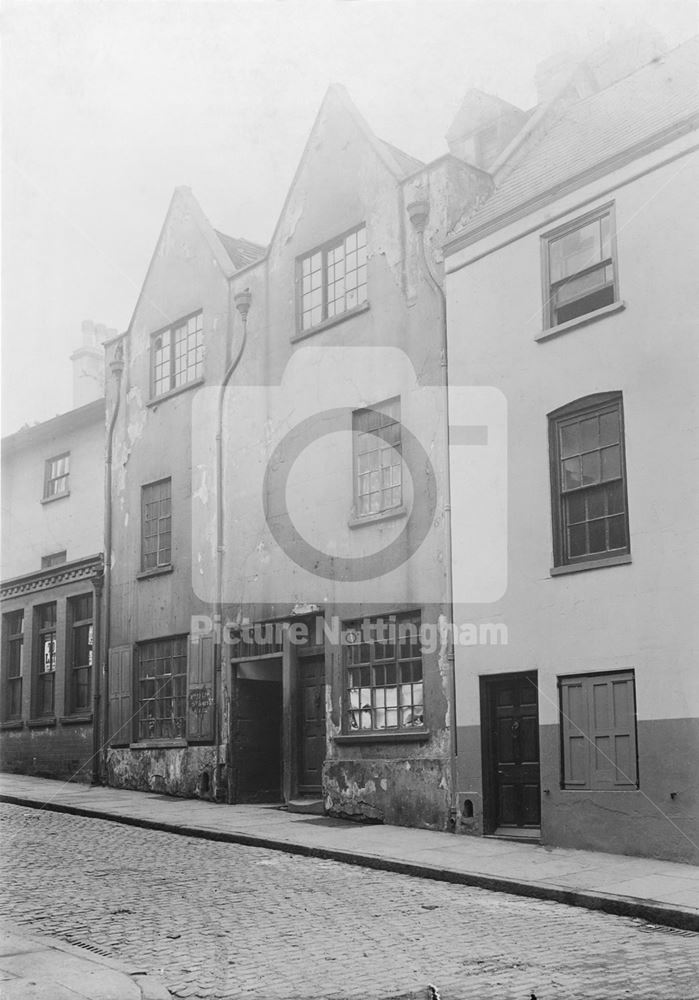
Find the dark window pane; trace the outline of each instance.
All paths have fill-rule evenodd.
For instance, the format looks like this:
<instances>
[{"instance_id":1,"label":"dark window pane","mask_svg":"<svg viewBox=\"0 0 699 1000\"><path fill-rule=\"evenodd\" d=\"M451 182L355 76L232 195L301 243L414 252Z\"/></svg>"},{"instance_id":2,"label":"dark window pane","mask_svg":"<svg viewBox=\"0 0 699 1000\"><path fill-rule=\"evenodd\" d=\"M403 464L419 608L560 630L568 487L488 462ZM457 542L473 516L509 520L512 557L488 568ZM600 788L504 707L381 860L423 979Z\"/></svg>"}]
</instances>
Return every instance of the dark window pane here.
<instances>
[{"instance_id":1,"label":"dark window pane","mask_svg":"<svg viewBox=\"0 0 699 1000\"><path fill-rule=\"evenodd\" d=\"M561 427L561 457L564 458L580 453L579 434L579 427L578 423L565 425Z\"/></svg>"},{"instance_id":2,"label":"dark window pane","mask_svg":"<svg viewBox=\"0 0 699 1000\"><path fill-rule=\"evenodd\" d=\"M580 422L580 430L581 452L591 451L599 446L599 432L598 419L597 416L585 419Z\"/></svg>"},{"instance_id":3,"label":"dark window pane","mask_svg":"<svg viewBox=\"0 0 699 1000\"><path fill-rule=\"evenodd\" d=\"M622 513L624 510L624 495L623 482L620 481L608 484L605 488L607 493L608 503L608 513L613 514Z\"/></svg>"},{"instance_id":4,"label":"dark window pane","mask_svg":"<svg viewBox=\"0 0 699 1000\"><path fill-rule=\"evenodd\" d=\"M602 469L602 479L617 479L621 474L621 465L620 446L616 445L611 447L605 448L601 451Z\"/></svg>"},{"instance_id":5,"label":"dark window pane","mask_svg":"<svg viewBox=\"0 0 699 1000\"><path fill-rule=\"evenodd\" d=\"M606 446L612 444L618 443L620 439L619 416L617 411L600 414L600 446Z\"/></svg>"},{"instance_id":6,"label":"dark window pane","mask_svg":"<svg viewBox=\"0 0 699 1000\"><path fill-rule=\"evenodd\" d=\"M589 551L592 553L605 551L607 547L606 538L606 523L604 519L597 521L592 521L589 525Z\"/></svg>"},{"instance_id":7,"label":"dark window pane","mask_svg":"<svg viewBox=\"0 0 699 1000\"><path fill-rule=\"evenodd\" d=\"M600 480L600 456L599 452L592 452L582 456L582 477L583 485L597 484Z\"/></svg>"},{"instance_id":8,"label":"dark window pane","mask_svg":"<svg viewBox=\"0 0 699 1000\"><path fill-rule=\"evenodd\" d=\"M609 534L609 549L615 549L627 547L626 519L623 515L608 518Z\"/></svg>"},{"instance_id":9,"label":"dark window pane","mask_svg":"<svg viewBox=\"0 0 699 1000\"><path fill-rule=\"evenodd\" d=\"M604 487L598 487L587 492L587 517L590 519L602 517L606 514L606 491Z\"/></svg>"},{"instance_id":10,"label":"dark window pane","mask_svg":"<svg viewBox=\"0 0 699 1000\"><path fill-rule=\"evenodd\" d=\"M574 557L583 555L587 552L586 543L586 528L585 524L572 526L569 530L569 556Z\"/></svg>"}]
</instances>

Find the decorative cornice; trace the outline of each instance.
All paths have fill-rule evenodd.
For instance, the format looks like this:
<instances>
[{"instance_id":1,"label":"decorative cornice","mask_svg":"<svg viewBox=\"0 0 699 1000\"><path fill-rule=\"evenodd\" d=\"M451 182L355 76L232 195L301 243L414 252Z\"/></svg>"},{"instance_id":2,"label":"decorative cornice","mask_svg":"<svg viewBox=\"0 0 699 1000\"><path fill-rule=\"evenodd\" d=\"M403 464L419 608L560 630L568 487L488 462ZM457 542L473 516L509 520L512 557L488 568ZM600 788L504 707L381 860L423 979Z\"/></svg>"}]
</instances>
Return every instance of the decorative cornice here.
<instances>
[{"instance_id":1,"label":"decorative cornice","mask_svg":"<svg viewBox=\"0 0 699 1000\"><path fill-rule=\"evenodd\" d=\"M62 585L85 579L99 580L105 572L102 553L65 564L61 566L19 577L0 583L0 599L3 600L27 594L49 590Z\"/></svg>"}]
</instances>

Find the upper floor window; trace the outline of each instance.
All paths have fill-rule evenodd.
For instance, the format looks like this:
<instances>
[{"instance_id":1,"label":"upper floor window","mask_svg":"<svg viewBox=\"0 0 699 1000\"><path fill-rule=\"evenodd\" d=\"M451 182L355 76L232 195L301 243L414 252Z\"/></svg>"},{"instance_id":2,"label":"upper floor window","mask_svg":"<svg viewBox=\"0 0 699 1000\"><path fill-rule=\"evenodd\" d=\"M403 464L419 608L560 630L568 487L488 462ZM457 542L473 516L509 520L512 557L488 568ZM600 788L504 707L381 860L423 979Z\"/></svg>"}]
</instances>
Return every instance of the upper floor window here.
<instances>
[{"instance_id":1,"label":"upper floor window","mask_svg":"<svg viewBox=\"0 0 699 1000\"><path fill-rule=\"evenodd\" d=\"M64 550L47 555L41 557L41 566L42 570L56 567L65 564L67 559L67 553L65 549Z\"/></svg>"},{"instance_id":2,"label":"upper floor window","mask_svg":"<svg viewBox=\"0 0 699 1000\"><path fill-rule=\"evenodd\" d=\"M8 720L20 718L22 713L22 678L24 613L22 609L4 615L4 625L6 657L6 667L4 679L4 718Z\"/></svg>"},{"instance_id":3,"label":"upper floor window","mask_svg":"<svg viewBox=\"0 0 699 1000\"><path fill-rule=\"evenodd\" d=\"M355 511L357 516L377 514L399 507L402 503L402 477L400 399L396 398L353 413L354 466L355 470Z\"/></svg>"},{"instance_id":4,"label":"upper floor window","mask_svg":"<svg viewBox=\"0 0 699 1000\"><path fill-rule=\"evenodd\" d=\"M345 628L345 669L347 696L345 723L347 732L367 730L379 731L412 729L424 726L424 700L422 654L420 635L420 614L402 616L389 616L348 623ZM349 642L350 634L356 641Z\"/></svg>"},{"instance_id":5,"label":"upper floor window","mask_svg":"<svg viewBox=\"0 0 699 1000\"><path fill-rule=\"evenodd\" d=\"M203 376L203 314L199 312L180 321L171 327L154 334L151 341L151 370L152 396L157 397L198 379Z\"/></svg>"},{"instance_id":6,"label":"upper floor window","mask_svg":"<svg viewBox=\"0 0 699 1000\"><path fill-rule=\"evenodd\" d=\"M44 491L44 499L51 499L69 494L70 453L65 453L46 460L45 466Z\"/></svg>"},{"instance_id":7,"label":"upper floor window","mask_svg":"<svg viewBox=\"0 0 699 1000\"><path fill-rule=\"evenodd\" d=\"M69 599L69 608L71 631L71 647L70 676L68 680L68 713L87 711L90 709L91 677L93 662L93 599L91 593Z\"/></svg>"},{"instance_id":8,"label":"upper floor window","mask_svg":"<svg viewBox=\"0 0 699 1000\"><path fill-rule=\"evenodd\" d=\"M35 701L35 712L37 716L52 715L54 711L54 690L57 654L56 632L57 626L57 606L55 602L38 607L36 611L38 629L37 686Z\"/></svg>"},{"instance_id":9,"label":"upper floor window","mask_svg":"<svg viewBox=\"0 0 699 1000\"><path fill-rule=\"evenodd\" d=\"M583 398L560 409L549 415L554 546L554 560L556 567L625 554L630 552L625 462L622 398L621 393L605 393Z\"/></svg>"},{"instance_id":10,"label":"upper floor window","mask_svg":"<svg viewBox=\"0 0 699 1000\"><path fill-rule=\"evenodd\" d=\"M142 487L142 570L146 571L171 565L171 478L154 483Z\"/></svg>"},{"instance_id":11,"label":"upper floor window","mask_svg":"<svg viewBox=\"0 0 699 1000\"><path fill-rule=\"evenodd\" d=\"M544 303L545 327L551 328L613 304L618 298L618 287L613 206L608 206L560 228L544 237L544 266L545 270Z\"/></svg>"},{"instance_id":12,"label":"upper floor window","mask_svg":"<svg viewBox=\"0 0 699 1000\"><path fill-rule=\"evenodd\" d=\"M367 301L366 227L362 225L348 233L331 241L300 259L299 266L301 287L300 292L300 330L306 331L332 318L353 310Z\"/></svg>"}]
</instances>

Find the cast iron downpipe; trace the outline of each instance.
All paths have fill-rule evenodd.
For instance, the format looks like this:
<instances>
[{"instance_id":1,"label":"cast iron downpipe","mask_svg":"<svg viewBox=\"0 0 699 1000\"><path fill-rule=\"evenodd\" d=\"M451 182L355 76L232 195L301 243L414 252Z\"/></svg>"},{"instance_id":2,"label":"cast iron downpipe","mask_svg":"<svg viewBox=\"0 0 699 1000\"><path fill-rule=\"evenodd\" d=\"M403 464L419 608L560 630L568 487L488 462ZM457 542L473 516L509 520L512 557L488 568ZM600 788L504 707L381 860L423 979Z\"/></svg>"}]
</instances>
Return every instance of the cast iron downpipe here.
<instances>
[{"instance_id":1,"label":"cast iron downpipe","mask_svg":"<svg viewBox=\"0 0 699 1000\"><path fill-rule=\"evenodd\" d=\"M241 359L245 348L247 336L247 319L252 297L248 288L234 295L233 300L242 318L243 332L239 349L227 369L220 387L218 399L216 442L216 602L214 612L214 689L217 693L221 691L223 638L222 631L224 532L223 473L223 411L225 390ZM220 764L221 724L221 705L215 712L215 730L217 773Z\"/></svg>"},{"instance_id":2,"label":"cast iron downpipe","mask_svg":"<svg viewBox=\"0 0 699 1000\"><path fill-rule=\"evenodd\" d=\"M417 235L419 259L427 279L437 294L440 305L440 312L442 343L440 360L444 403L444 446L445 450L444 479L444 518L445 538L444 543L446 566L446 602L449 627L454 624L453 597L451 497L450 478L449 378L448 373L447 306L445 292L432 272L426 255L424 235L430 212L429 202L425 199L417 199L406 206L410 221ZM456 727L456 693L453 639L450 628L447 634L446 642L450 684L451 708L450 722L452 806L451 815L455 818L458 811L457 774L456 763L457 748Z\"/></svg>"},{"instance_id":3,"label":"cast iron downpipe","mask_svg":"<svg viewBox=\"0 0 699 1000\"><path fill-rule=\"evenodd\" d=\"M121 341L116 347L114 356L109 366L115 380L116 388L115 404L108 428L105 461L105 520L104 553L105 562L104 573L104 627L102 669L102 680L104 688L103 712L99 714L99 693L96 691L96 705L93 728L96 757L103 751L105 775L107 764L106 760L109 704L109 653L111 638L111 573L112 551L112 472L114 431L120 407L121 383L124 367L123 344ZM100 731L100 716L102 724Z\"/></svg>"}]
</instances>

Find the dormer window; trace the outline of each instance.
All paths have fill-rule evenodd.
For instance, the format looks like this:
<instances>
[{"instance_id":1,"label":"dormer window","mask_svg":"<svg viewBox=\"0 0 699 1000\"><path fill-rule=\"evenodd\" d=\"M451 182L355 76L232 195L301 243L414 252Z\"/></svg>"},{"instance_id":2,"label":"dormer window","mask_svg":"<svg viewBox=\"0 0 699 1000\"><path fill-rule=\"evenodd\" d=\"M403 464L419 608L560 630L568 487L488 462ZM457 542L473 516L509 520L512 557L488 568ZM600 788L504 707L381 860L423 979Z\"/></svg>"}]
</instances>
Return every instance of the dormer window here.
<instances>
[{"instance_id":1,"label":"dormer window","mask_svg":"<svg viewBox=\"0 0 699 1000\"><path fill-rule=\"evenodd\" d=\"M316 249L298 260L299 299L299 328L302 333L346 313L350 313L367 302L366 226L362 225Z\"/></svg>"},{"instance_id":2,"label":"dormer window","mask_svg":"<svg viewBox=\"0 0 699 1000\"><path fill-rule=\"evenodd\" d=\"M157 332L151 338L151 373L152 397L161 396L197 380L203 376L203 313L198 312L179 321L171 327Z\"/></svg>"}]
</instances>

